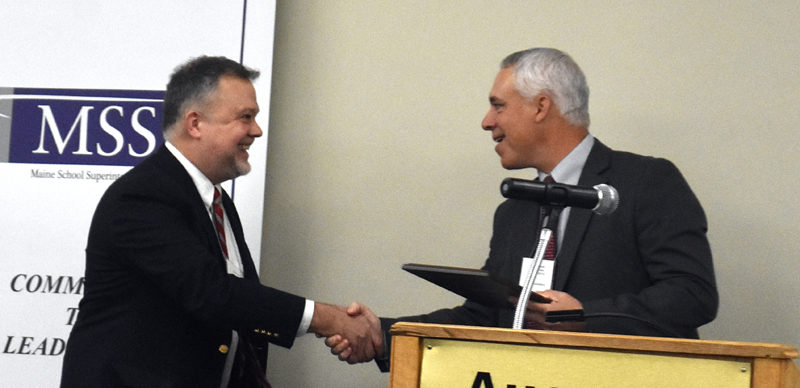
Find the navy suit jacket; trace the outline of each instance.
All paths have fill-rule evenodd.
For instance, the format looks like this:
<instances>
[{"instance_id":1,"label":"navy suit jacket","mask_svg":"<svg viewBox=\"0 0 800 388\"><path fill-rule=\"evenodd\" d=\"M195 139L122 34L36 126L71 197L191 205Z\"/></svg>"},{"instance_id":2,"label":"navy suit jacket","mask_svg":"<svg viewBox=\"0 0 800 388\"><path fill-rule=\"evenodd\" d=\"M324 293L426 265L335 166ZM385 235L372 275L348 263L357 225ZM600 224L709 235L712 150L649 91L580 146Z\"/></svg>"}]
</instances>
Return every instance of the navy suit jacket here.
<instances>
[{"instance_id":1,"label":"navy suit jacket","mask_svg":"<svg viewBox=\"0 0 800 388\"><path fill-rule=\"evenodd\" d=\"M267 341L290 348L296 335L305 305L303 298L261 285L243 235L240 220L231 199L224 193L223 205L231 223L244 267L244 279L229 275L208 213L191 178L175 157L163 145L159 150L112 184L99 202L92 221L86 251L85 290L78 316L69 338L63 364L61 387L219 387L227 350L231 345L231 330L237 330L244 340L254 345L261 360L265 362Z\"/></svg>"},{"instance_id":2,"label":"navy suit jacket","mask_svg":"<svg viewBox=\"0 0 800 388\"><path fill-rule=\"evenodd\" d=\"M553 289L567 292L582 302L587 318L587 331L620 334L697 338L697 327L709 322L716 316L718 300L710 248L706 237L707 225L702 207L678 169L667 160L614 151L596 140L581 174L579 186L591 186L604 183L617 188L620 198L619 207L613 214L600 216L587 209L572 208L556 262ZM540 206L534 202L510 199L503 202L496 211L489 255L483 268L493 274L516 282L520 277L521 259L531 255L538 240ZM382 320L384 330L398 320L420 322L502 327L512 327L514 308L490 308L468 300L463 305L422 315Z\"/></svg>"}]
</instances>

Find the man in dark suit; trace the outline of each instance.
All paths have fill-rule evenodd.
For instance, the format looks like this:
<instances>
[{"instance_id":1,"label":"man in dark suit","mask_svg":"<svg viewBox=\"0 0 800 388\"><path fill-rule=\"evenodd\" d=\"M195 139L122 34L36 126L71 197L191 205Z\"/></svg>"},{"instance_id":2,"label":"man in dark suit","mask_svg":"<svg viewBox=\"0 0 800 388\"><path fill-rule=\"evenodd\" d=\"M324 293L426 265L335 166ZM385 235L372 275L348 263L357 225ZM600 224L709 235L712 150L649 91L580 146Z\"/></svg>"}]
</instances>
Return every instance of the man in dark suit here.
<instances>
[{"instance_id":1,"label":"man in dark suit","mask_svg":"<svg viewBox=\"0 0 800 388\"><path fill-rule=\"evenodd\" d=\"M556 256L549 272L543 272L549 287L539 293L551 299L551 303L528 302L525 318L527 328L559 330L585 330L590 332L697 338L697 328L715 318L718 302L711 253L706 236L707 224L701 205L676 167L667 160L611 150L589 133L588 88L583 73L569 56L559 50L536 48L511 54L503 61L489 96L490 108L482 122L482 128L491 133L503 167L507 169L536 168L540 179L550 176L560 183L587 186L605 183L617 189L620 200L618 209L610 215L598 215L587 209L567 208L561 212L556 232ZM483 268L494 275L516 281L520 279L523 262L534 255L539 235L541 206L534 202L508 199L496 211L489 256ZM514 305L504 308L488 307L469 300L461 306L416 316L381 320L384 331L397 320L484 326L512 327ZM583 309L586 322L552 323L545 320L548 311ZM325 341L341 359L356 360L345 340L335 336ZM387 358L389 350L378 350L382 357ZM369 310L355 306L353 313Z\"/></svg>"},{"instance_id":2,"label":"man in dark suit","mask_svg":"<svg viewBox=\"0 0 800 388\"><path fill-rule=\"evenodd\" d=\"M168 83L164 104L164 125L165 145L110 186L98 204L91 225L86 253L85 293L64 356L61 387L267 387L265 376L267 343L290 347L296 337L308 331L327 336L340 332L356 344L354 352L367 359L382 345L378 319L374 315L348 316L343 307L319 303L260 284L234 204L218 184L249 172L248 147L263 133L254 119L259 110L252 82L258 73L224 57L199 57L176 69Z\"/></svg>"}]
</instances>

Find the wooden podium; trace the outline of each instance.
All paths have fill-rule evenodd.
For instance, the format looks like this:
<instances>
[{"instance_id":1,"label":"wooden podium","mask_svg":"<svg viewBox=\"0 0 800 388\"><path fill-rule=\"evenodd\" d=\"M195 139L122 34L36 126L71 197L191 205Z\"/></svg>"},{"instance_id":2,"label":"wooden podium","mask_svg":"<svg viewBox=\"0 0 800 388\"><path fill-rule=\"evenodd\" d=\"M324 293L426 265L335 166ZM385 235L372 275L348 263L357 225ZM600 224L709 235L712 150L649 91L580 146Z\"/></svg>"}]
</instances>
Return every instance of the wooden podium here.
<instances>
[{"instance_id":1,"label":"wooden podium","mask_svg":"<svg viewBox=\"0 0 800 388\"><path fill-rule=\"evenodd\" d=\"M528 330L518 330L464 326L422 324L401 322L392 326L393 337L391 359L390 388L422 387L509 388L631 387L766 388L800 387L800 374L794 360L798 355L797 349L787 345L682 339Z\"/></svg>"}]
</instances>

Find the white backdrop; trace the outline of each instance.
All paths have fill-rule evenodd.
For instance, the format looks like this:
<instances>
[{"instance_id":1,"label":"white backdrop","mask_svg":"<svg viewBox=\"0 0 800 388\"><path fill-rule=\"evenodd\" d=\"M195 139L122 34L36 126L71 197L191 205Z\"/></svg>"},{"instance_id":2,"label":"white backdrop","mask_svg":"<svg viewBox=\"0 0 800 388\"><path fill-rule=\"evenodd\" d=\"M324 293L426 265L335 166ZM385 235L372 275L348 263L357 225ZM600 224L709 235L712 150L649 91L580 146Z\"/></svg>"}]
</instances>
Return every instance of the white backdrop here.
<instances>
[{"instance_id":1,"label":"white backdrop","mask_svg":"<svg viewBox=\"0 0 800 388\"><path fill-rule=\"evenodd\" d=\"M782 343L800 347L800 270L798 228L800 204L794 197L799 192L800 96L800 4L797 0L755 1L530 1L508 0L440 1L423 0L323 1L278 0L262 261L263 279L270 285L323 301L341 303L359 300L384 317L410 315L463 304L463 298L399 269L409 261L479 268L488 253L494 210L502 200L498 186L505 176L530 177L531 171L507 171L500 166L491 137L479 125L488 108L487 96L502 57L528 47L556 47L572 55L586 74L590 89L591 131L612 148L671 159L681 170L706 210L720 297L719 317L699 333L706 339ZM268 376L275 387L387 387L388 375L379 373L373 363L352 366L341 363L314 336L304 336L289 350L271 347Z\"/></svg>"},{"instance_id":2,"label":"white backdrop","mask_svg":"<svg viewBox=\"0 0 800 388\"><path fill-rule=\"evenodd\" d=\"M98 199L113 180L91 180L87 174L123 174L130 166L62 164L55 155L52 163L19 163L9 159L10 148L20 144L9 140L13 114L8 114L12 102L22 98L11 94L13 88L69 89L74 92L87 90L162 91L174 67L190 58L200 55L224 55L261 71L261 77L255 84L261 109L259 120L265 133L251 149L252 172L226 188L233 194L242 219L247 240L255 259L260 260L264 179L266 166L267 134L275 11L275 2L270 0L230 1L91 1L73 2L18 0L4 0L0 6L3 16L0 31L4 45L0 59L0 174L3 184L1 209L4 219L0 241L3 251L0 258L0 386L29 387L58 386L63 350L81 296L85 246L90 220ZM29 130L39 136L42 124L41 120L20 123L14 121L15 135ZM79 132L67 142L67 134L74 117L58 124L68 149L76 148ZM97 120L88 120L88 132L99 131Z\"/></svg>"}]
</instances>

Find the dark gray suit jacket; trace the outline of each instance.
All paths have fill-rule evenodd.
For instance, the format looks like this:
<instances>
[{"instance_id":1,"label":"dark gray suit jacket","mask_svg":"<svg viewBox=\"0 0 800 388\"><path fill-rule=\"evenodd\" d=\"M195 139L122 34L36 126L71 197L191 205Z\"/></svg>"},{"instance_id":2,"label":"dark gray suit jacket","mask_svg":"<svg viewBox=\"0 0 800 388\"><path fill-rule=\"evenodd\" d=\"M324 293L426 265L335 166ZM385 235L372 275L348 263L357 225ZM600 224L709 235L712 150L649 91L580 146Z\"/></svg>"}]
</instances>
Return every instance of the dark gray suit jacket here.
<instances>
[{"instance_id":1,"label":"dark gray suit jacket","mask_svg":"<svg viewBox=\"0 0 800 388\"><path fill-rule=\"evenodd\" d=\"M243 235L240 219L230 198L225 193L223 204L240 251L245 273L244 279L229 275L208 213L189 175L172 154L163 145L155 154L142 162L110 186L100 201L92 220L86 252L85 290L78 317L70 336L64 358L61 387L218 387L226 357L225 350L231 346L231 329L237 330L243 339L257 348L258 358L265 361L267 341L287 347L292 346L306 302L303 298L261 285Z\"/></svg>"},{"instance_id":2,"label":"dark gray suit jacket","mask_svg":"<svg viewBox=\"0 0 800 388\"><path fill-rule=\"evenodd\" d=\"M614 151L596 140L580 177L579 186L589 186L604 183L618 189L620 200L618 209L610 215L599 216L586 209L572 208L556 263L553 289L567 292L582 302L587 318L587 329L592 332L641 335L698 338L697 327L709 322L716 316L718 300L710 248L706 237L707 225L702 207L678 169L667 160ZM519 278L522 257L531 256L538 238L539 205L533 202L517 200L505 200L496 211L489 255L483 268L493 274L516 282ZM385 329L398 320L420 322L502 327L512 327L514 308L489 308L468 300L461 306L416 316L381 320Z\"/></svg>"}]
</instances>

